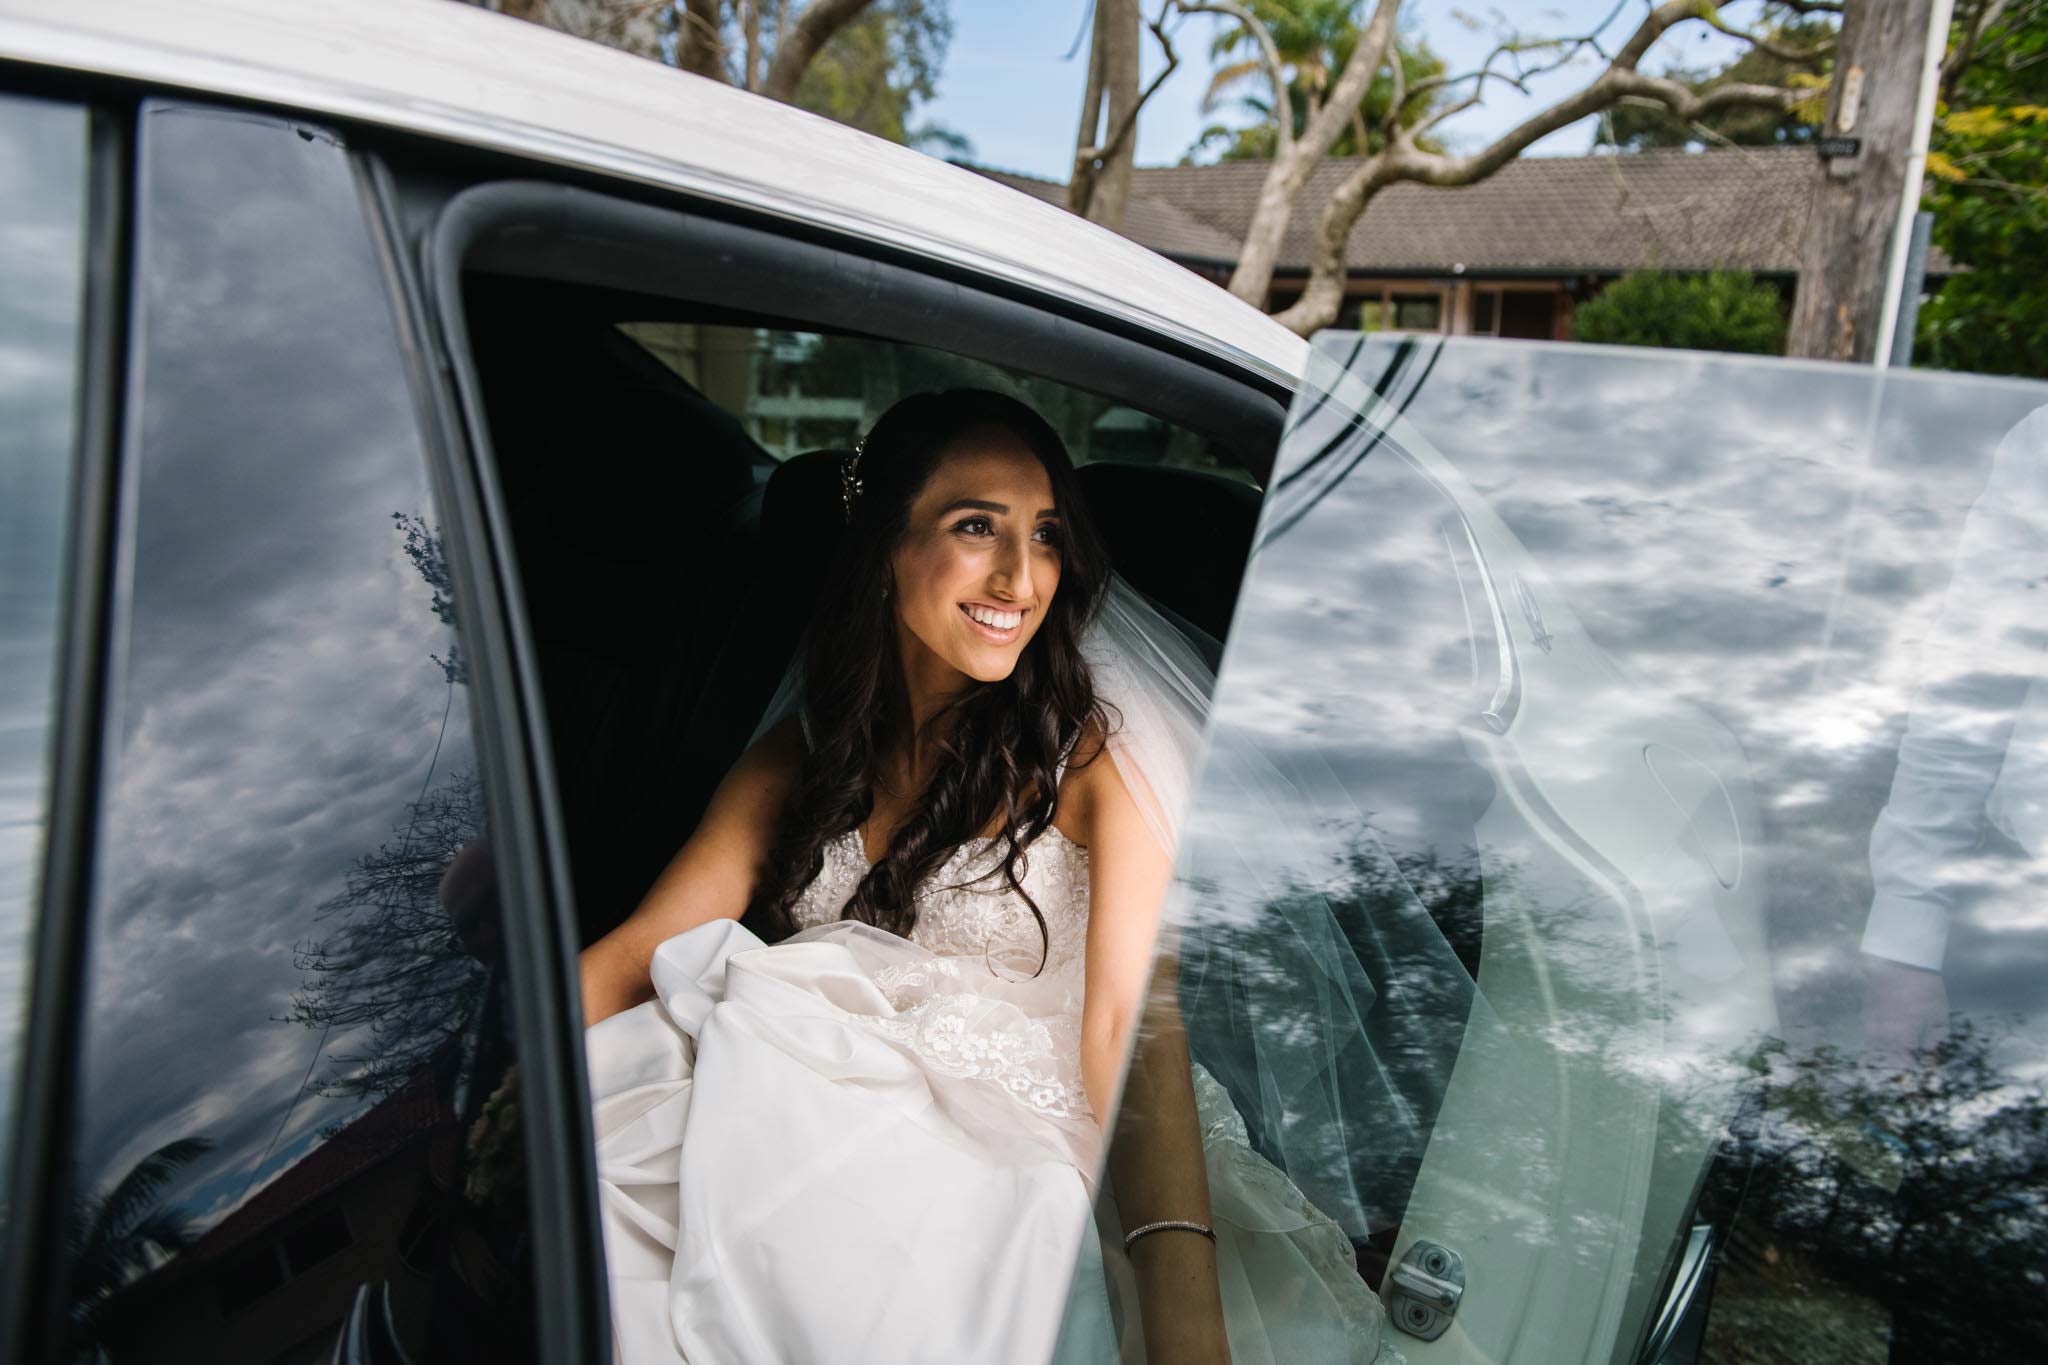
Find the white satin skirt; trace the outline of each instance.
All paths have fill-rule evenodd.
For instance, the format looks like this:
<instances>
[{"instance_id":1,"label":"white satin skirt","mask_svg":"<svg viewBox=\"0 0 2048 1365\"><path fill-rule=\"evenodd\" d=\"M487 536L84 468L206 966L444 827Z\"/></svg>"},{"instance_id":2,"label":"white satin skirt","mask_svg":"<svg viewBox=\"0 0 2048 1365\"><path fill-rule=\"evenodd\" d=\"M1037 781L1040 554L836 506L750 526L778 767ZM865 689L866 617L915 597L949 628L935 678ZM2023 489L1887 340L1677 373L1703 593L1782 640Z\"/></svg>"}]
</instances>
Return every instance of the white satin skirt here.
<instances>
[{"instance_id":1,"label":"white satin skirt","mask_svg":"<svg viewBox=\"0 0 2048 1365\"><path fill-rule=\"evenodd\" d=\"M624 1365L776 1365L817 1362L1099 1362L1145 1359L1129 1263L1100 1249L1120 1244L1112 1201L1093 1198L1101 1141L1092 1117L1070 1112L1023 1067L1000 1064L1078 1025L1072 985L973 975L895 935L849 921L820 926L769 947L734 921L718 920L667 940L653 956L655 999L596 1024L586 1035L616 1358ZM1228 1336L1235 1365L1388 1361L1380 1302L1358 1278L1345 1235L1250 1145L1226 1092L1197 1065L1195 1075ZM945 1029L909 1028L903 1017L917 1003Z\"/></svg>"}]
</instances>

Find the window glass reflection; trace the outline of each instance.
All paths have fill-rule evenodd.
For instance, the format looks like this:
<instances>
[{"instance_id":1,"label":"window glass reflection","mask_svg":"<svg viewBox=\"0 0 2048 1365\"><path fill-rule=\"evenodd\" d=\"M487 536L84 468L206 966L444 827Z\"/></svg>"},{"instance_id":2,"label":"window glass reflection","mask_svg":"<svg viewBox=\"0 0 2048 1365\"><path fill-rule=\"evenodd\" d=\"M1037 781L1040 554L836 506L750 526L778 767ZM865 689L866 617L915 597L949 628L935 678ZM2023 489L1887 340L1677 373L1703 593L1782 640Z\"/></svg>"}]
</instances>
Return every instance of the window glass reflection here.
<instances>
[{"instance_id":1,"label":"window glass reflection","mask_svg":"<svg viewBox=\"0 0 2048 1365\"><path fill-rule=\"evenodd\" d=\"M229 111L151 104L141 116L134 349L142 385L125 452L131 496L87 981L70 1316L75 1345L121 1361L325 1361L345 1326L415 1359L520 1360L532 1351L519 1110L466 656L393 321L345 149L325 131Z\"/></svg>"},{"instance_id":2,"label":"window glass reflection","mask_svg":"<svg viewBox=\"0 0 2048 1365\"><path fill-rule=\"evenodd\" d=\"M1211 752L1171 901L1192 1056L1231 1088L1257 1145L1326 1208L1357 1194L1346 1230L1410 1360L1635 1361L1677 1339L1698 1341L1702 1361L2022 1360L2048 1339L2038 1280L2048 1243L2040 1174L2048 1157L2048 728L2038 720L2048 696L2048 385L1679 353L1327 333L1280 458L1219 688ZM1319 1093L1369 1095L1302 1011L1302 983L1257 965L1293 931L1304 891L1337 909L1372 989L1361 1027L1395 1099L1350 1101L1313 1132L1237 1058L1259 1037L1324 1049ZM1293 795L1260 810L1233 807L1215 755L1262 754L1289 777ZM1399 950L1420 915L1436 926L1459 971ZM1441 1257L1455 1256L1463 1294L1445 1311ZM1230 993L1190 970L1232 963Z\"/></svg>"},{"instance_id":3,"label":"window glass reflection","mask_svg":"<svg viewBox=\"0 0 2048 1365\"><path fill-rule=\"evenodd\" d=\"M9 1163L47 815L66 528L76 438L86 205L87 127L81 108L0 96L0 1176ZM0 1198L0 1227L7 1221L6 1201Z\"/></svg>"}]
</instances>

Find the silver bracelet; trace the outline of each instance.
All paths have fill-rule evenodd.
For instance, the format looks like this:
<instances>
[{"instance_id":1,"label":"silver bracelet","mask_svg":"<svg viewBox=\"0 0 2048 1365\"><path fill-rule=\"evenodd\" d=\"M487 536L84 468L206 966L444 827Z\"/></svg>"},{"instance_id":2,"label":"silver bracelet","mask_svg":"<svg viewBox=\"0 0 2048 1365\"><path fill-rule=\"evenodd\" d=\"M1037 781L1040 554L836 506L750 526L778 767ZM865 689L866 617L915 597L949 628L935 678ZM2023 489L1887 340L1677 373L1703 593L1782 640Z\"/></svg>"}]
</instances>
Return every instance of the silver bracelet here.
<instances>
[{"instance_id":1,"label":"silver bracelet","mask_svg":"<svg viewBox=\"0 0 2048 1365\"><path fill-rule=\"evenodd\" d=\"M1213 1229L1207 1225L1199 1222L1184 1220L1161 1220L1142 1225L1132 1230L1125 1235L1123 1244L1126 1252L1137 1239L1149 1233L1170 1229L1180 1229L1196 1232L1209 1239L1212 1243L1216 1240Z\"/></svg>"}]
</instances>

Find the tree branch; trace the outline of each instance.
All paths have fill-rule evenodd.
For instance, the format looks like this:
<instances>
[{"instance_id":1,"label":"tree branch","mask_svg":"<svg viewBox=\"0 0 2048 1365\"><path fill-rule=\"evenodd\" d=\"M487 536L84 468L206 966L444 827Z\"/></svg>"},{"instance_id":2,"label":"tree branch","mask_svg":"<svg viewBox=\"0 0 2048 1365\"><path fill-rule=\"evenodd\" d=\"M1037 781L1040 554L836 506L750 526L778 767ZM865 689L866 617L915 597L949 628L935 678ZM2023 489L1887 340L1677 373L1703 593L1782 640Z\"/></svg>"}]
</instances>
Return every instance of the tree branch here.
<instances>
[{"instance_id":1,"label":"tree branch","mask_svg":"<svg viewBox=\"0 0 2048 1365\"><path fill-rule=\"evenodd\" d=\"M1068 209L1080 216L1087 216L1096 175L1104 164L1117 155L1133 133L1140 111L1177 67L1178 56L1163 25L1168 14L1174 7L1174 0L1163 0L1159 16L1146 24L1160 44L1166 57L1166 65L1144 89L1101 147L1077 147L1074 167L1069 184ZM1091 69L1090 82L1099 81L1096 73ZM1092 88L1098 98L1100 93L1099 84Z\"/></svg>"},{"instance_id":2,"label":"tree branch","mask_svg":"<svg viewBox=\"0 0 2048 1365\"><path fill-rule=\"evenodd\" d=\"M1945 99L1951 94L1954 84L1974 58L1977 46L1986 31L2002 17L2010 0L1982 0L1974 19L1970 24L1963 39L1945 59L1940 70L1939 87Z\"/></svg>"},{"instance_id":3,"label":"tree branch","mask_svg":"<svg viewBox=\"0 0 2048 1365\"><path fill-rule=\"evenodd\" d=\"M1823 41L1806 48L1783 47L1770 37L1739 26L1730 24L1712 9L1703 7L1698 17L1719 32L1746 42L1757 50L1786 63L1798 66L1811 66L1831 51L1834 46L1833 41Z\"/></svg>"},{"instance_id":4,"label":"tree branch","mask_svg":"<svg viewBox=\"0 0 2048 1365\"><path fill-rule=\"evenodd\" d=\"M1252 37L1260 53L1260 59L1270 82L1277 133L1276 160L1289 156L1294 141L1291 108L1284 66L1270 31L1247 7L1235 0L1169 0L1171 6L1184 14L1206 13L1236 19Z\"/></svg>"},{"instance_id":5,"label":"tree branch","mask_svg":"<svg viewBox=\"0 0 2048 1365\"><path fill-rule=\"evenodd\" d=\"M870 4L872 0L812 0L794 20L786 20L778 32L775 50L761 92L785 103L791 101L804 72L822 47Z\"/></svg>"},{"instance_id":6,"label":"tree branch","mask_svg":"<svg viewBox=\"0 0 2048 1365\"><path fill-rule=\"evenodd\" d=\"M1132 135L1140 111L1177 67L1178 56L1163 25L1173 0L1166 0L1158 17L1148 22L1148 28L1160 44L1166 59L1166 64L1146 87L1097 154L1097 159L1105 161L1118 154L1126 140Z\"/></svg>"},{"instance_id":7,"label":"tree branch","mask_svg":"<svg viewBox=\"0 0 2048 1365\"><path fill-rule=\"evenodd\" d=\"M1412 140L1453 113L1476 102L1485 80L1479 78L1472 96L1391 137L1387 148L1365 159L1339 186L1324 208L1312 250L1309 279L1301 299L1278 315L1278 320L1304 336L1335 320L1343 296L1345 248L1353 227L1371 199L1388 185L1406 180L1443 187L1469 185L1492 174L1539 139L1631 96L1654 100L1687 122L1727 107L1743 105L1788 108L1800 97L1797 91L1772 86L1733 84L1698 93L1670 78L1642 75L1636 68L1653 44L1673 25L1702 15L1699 0L1665 0L1651 9L1610 60L1608 67L1587 86L1535 113L1476 152L1460 156L1421 151ZM1597 48L1598 28L1581 37L1552 44L1561 54L1549 70L1589 46ZM1524 81L1535 72L1519 70L1509 82Z\"/></svg>"},{"instance_id":8,"label":"tree branch","mask_svg":"<svg viewBox=\"0 0 2048 1365\"><path fill-rule=\"evenodd\" d=\"M681 69L725 83L730 83L726 69L719 0L686 0L686 11L682 17L678 39L677 65Z\"/></svg>"}]
</instances>

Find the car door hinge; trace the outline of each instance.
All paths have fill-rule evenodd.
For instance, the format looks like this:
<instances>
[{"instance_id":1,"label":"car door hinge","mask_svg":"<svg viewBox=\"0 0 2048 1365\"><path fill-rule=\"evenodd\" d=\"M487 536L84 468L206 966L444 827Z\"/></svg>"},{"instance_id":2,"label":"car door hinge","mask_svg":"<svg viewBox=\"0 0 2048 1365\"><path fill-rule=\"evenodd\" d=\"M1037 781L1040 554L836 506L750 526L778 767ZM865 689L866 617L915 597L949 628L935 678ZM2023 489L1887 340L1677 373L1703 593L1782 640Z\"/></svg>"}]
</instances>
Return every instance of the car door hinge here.
<instances>
[{"instance_id":1,"label":"car door hinge","mask_svg":"<svg viewBox=\"0 0 2048 1365\"><path fill-rule=\"evenodd\" d=\"M1434 1340L1443 1334L1455 1314L1465 1289L1464 1261L1458 1253L1434 1243L1418 1240L1412 1244L1389 1276L1387 1300L1391 1321L1401 1330L1422 1340Z\"/></svg>"}]
</instances>

